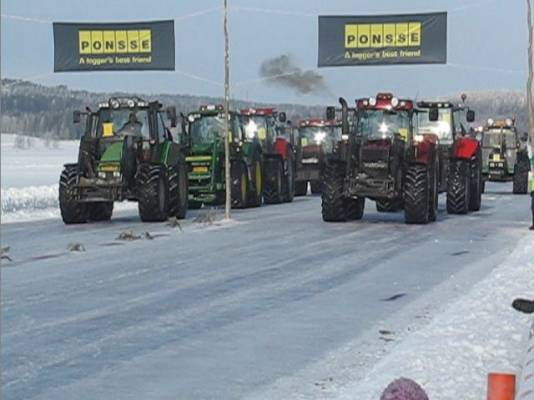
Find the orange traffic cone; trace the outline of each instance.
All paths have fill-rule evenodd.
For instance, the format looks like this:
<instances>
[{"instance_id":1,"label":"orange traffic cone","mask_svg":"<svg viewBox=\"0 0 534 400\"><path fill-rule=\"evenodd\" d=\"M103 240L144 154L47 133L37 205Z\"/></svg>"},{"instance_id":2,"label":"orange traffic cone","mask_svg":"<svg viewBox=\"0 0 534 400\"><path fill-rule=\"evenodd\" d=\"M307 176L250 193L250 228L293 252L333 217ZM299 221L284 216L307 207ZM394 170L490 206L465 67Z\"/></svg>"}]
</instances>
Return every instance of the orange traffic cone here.
<instances>
[{"instance_id":1,"label":"orange traffic cone","mask_svg":"<svg viewBox=\"0 0 534 400\"><path fill-rule=\"evenodd\" d=\"M514 400L515 394L516 378L514 374L502 373L488 373L488 385L487 400Z\"/></svg>"}]
</instances>

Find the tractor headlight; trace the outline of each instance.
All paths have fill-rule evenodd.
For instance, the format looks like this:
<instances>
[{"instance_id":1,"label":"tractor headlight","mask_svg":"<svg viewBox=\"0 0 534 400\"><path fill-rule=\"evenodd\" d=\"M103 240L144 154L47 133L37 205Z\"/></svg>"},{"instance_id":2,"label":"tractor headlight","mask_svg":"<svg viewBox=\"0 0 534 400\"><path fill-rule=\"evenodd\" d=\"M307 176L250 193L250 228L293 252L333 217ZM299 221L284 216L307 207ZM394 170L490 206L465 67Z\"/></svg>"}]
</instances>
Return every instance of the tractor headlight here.
<instances>
[{"instance_id":1,"label":"tractor headlight","mask_svg":"<svg viewBox=\"0 0 534 400\"><path fill-rule=\"evenodd\" d=\"M128 107L133 108L135 106L135 102L132 100L130 98L127 102Z\"/></svg>"},{"instance_id":2,"label":"tractor headlight","mask_svg":"<svg viewBox=\"0 0 534 400\"><path fill-rule=\"evenodd\" d=\"M115 171L114 173L113 171L113 177L115 178L119 178L121 177L121 173L119 171Z\"/></svg>"},{"instance_id":3,"label":"tractor headlight","mask_svg":"<svg viewBox=\"0 0 534 400\"><path fill-rule=\"evenodd\" d=\"M98 177L102 179L106 179L106 173L104 172L98 172Z\"/></svg>"},{"instance_id":4,"label":"tractor headlight","mask_svg":"<svg viewBox=\"0 0 534 400\"><path fill-rule=\"evenodd\" d=\"M414 142L419 143L423 141L424 140L424 136L422 135L415 135L414 138Z\"/></svg>"},{"instance_id":5,"label":"tractor headlight","mask_svg":"<svg viewBox=\"0 0 534 400\"><path fill-rule=\"evenodd\" d=\"M114 99L113 98L110 102L111 107L114 109L118 109L120 106L120 104L118 100Z\"/></svg>"}]
</instances>

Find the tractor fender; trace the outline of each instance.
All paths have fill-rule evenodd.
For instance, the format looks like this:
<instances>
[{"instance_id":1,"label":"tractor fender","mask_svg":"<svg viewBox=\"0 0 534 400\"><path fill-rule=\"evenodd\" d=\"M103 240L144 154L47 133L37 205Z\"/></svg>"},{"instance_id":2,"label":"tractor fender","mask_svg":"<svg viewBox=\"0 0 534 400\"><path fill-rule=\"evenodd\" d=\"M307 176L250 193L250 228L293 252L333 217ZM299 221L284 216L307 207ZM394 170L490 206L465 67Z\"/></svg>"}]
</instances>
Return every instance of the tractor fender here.
<instances>
[{"instance_id":1,"label":"tractor fender","mask_svg":"<svg viewBox=\"0 0 534 400\"><path fill-rule=\"evenodd\" d=\"M452 158L469 160L475 157L480 147L479 141L474 138L466 137L459 137L455 142L453 146L452 153Z\"/></svg>"},{"instance_id":2,"label":"tractor fender","mask_svg":"<svg viewBox=\"0 0 534 400\"><path fill-rule=\"evenodd\" d=\"M437 136L432 134L424 134L422 140L413 143L414 151L414 161L417 163L426 165L430 164L435 160L436 156L436 152L438 141Z\"/></svg>"},{"instance_id":3,"label":"tractor fender","mask_svg":"<svg viewBox=\"0 0 534 400\"><path fill-rule=\"evenodd\" d=\"M287 159L290 151L290 147L288 142L286 139L282 138L278 137L280 138L276 138L274 145L274 149L276 153L280 155L284 161Z\"/></svg>"}]
</instances>

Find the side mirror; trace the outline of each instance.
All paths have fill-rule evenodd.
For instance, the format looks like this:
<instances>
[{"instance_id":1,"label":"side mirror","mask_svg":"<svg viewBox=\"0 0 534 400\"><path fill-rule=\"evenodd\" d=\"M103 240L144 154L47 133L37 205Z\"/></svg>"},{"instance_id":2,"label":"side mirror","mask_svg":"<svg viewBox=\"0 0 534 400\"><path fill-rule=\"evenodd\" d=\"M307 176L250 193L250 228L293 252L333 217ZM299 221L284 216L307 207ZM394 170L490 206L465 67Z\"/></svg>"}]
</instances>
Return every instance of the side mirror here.
<instances>
[{"instance_id":1,"label":"side mirror","mask_svg":"<svg viewBox=\"0 0 534 400\"><path fill-rule=\"evenodd\" d=\"M429 109L429 121L434 122L438 121L439 119L439 110L437 107L433 107Z\"/></svg>"},{"instance_id":2,"label":"side mirror","mask_svg":"<svg viewBox=\"0 0 534 400\"><path fill-rule=\"evenodd\" d=\"M279 120L280 122L285 123L287 119L286 113L284 112L280 112L279 115Z\"/></svg>"},{"instance_id":3,"label":"side mirror","mask_svg":"<svg viewBox=\"0 0 534 400\"><path fill-rule=\"evenodd\" d=\"M471 123L475 121L475 111L471 110L468 110L466 114L466 119L468 123Z\"/></svg>"},{"instance_id":4,"label":"side mirror","mask_svg":"<svg viewBox=\"0 0 534 400\"><path fill-rule=\"evenodd\" d=\"M81 121L81 112L77 110L73 112L73 123L76 124L80 123Z\"/></svg>"},{"instance_id":5,"label":"side mirror","mask_svg":"<svg viewBox=\"0 0 534 400\"><path fill-rule=\"evenodd\" d=\"M335 107L331 106L328 106L326 110L326 118L328 121L332 121L335 120L336 115L336 111Z\"/></svg>"},{"instance_id":6,"label":"side mirror","mask_svg":"<svg viewBox=\"0 0 534 400\"><path fill-rule=\"evenodd\" d=\"M166 115L168 119L169 119L171 123L171 127L176 127L177 125L177 118L176 107L174 106L168 106L166 110Z\"/></svg>"}]
</instances>

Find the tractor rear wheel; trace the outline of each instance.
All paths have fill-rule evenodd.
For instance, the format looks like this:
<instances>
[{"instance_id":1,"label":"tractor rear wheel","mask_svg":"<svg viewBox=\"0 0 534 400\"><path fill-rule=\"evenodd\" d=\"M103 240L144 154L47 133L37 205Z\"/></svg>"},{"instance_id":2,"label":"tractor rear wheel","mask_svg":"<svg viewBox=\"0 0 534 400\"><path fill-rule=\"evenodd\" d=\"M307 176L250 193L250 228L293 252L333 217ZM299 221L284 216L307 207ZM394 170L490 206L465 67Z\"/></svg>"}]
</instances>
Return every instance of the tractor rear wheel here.
<instances>
[{"instance_id":1,"label":"tractor rear wheel","mask_svg":"<svg viewBox=\"0 0 534 400\"><path fill-rule=\"evenodd\" d=\"M113 202L96 202L87 204L88 212L88 219L95 222L104 221L108 221L111 219L113 211Z\"/></svg>"},{"instance_id":2,"label":"tractor rear wheel","mask_svg":"<svg viewBox=\"0 0 534 400\"><path fill-rule=\"evenodd\" d=\"M425 224L429 222L429 218L430 210L429 206L431 201L430 194L430 183L429 170L427 166L421 165L412 165L407 168L405 175L404 188L404 200L405 222L409 224Z\"/></svg>"},{"instance_id":3,"label":"tractor rear wheel","mask_svg":"<svg viewBox=\"0 0 534 400\"><path fill-rule=\"evenodd\" d=\"M234 161L231 166L231 170L232 188L231 186L232 207L239 209L246 208L248 203L249 187L247 169L243 162L239 161Z\"/></svg>"},{"instance_id":4,"label":"tractor rear wheel","mask_svg":"<svg viewBox=\"0 0 534 400\"><path fill-rule=\"evenodd\" d=\"M253 188L249 196L249 206L253 207L257 207L261 206L263 199L263 172L261 162L258 158L257 160L253 161L252 173L253 183Z\"/></svg>"},{"instance_id":5,"label":"tractor rear wheel","mask_svg":"<svg viewBox=\"0 0 534 400\"><path fill-rule=\"evenodd\" d=\"M468 208L470 196L470 162L463 160L450 160L447 189L447 212L450 214L464 214L468 212Z\"/></svg>"},{"instance_id":6,"label":"tractor rear wheel","mask_svg":"<svg viewBox=\"0 0 534 400\"><path fill-rule=\"evenodd\" d=\"M277 158L265 160L264 164L265 172L264 201L267 204L277 204L282 202L283 200L282 192L283 188L283 184L282 180L283 176L283 169L281 161Z\"/></svg>"},{"instance_id":7,"label":"tractor rear wheel","mask_svg":"<svg viewBox=\"0 0 534 400\"><path fill-rule=\"evenodd\" d=\"M299 181L295 183L295 196L306 196L307 193L308 183L307 181Z\"/></svg>"},{"instance_id":8,"label":"tractor rear wheel","mask_svg":"<svg viewBox=\"0 0 534 400\"><path fill-rule=\"evenodd\" d=\"M365 201L365 197L354 199L346 199L346 216L348 220L358 220L362 219L364 213Z\"/></svg>"},{"instance_id":9,"label":"tractor rear wheel","mask_svg":"<svg viewBox=\"0 0 534 400\"><path fill-rule=\"evenodd\" d=\"M177 165L168 167L169 202L169 216L174 216L178 219L184 219L186 215L188 207L188 183L186 166L182 163L178 163Z\"/></svg>"},{"instance_id":10,"label":"tractor rear wheel","mask_svg":"<svg viewBox=\"0 0 534 400\"><path fill-rule=\"evenodd\" d=\"M517 156L517 161L514 166L513 187L513 194L527 194L528 190L528 173L530 168L528 156L518 153Z\"/></svg>"},{"instance_id":11,"label":"tractor rear wheel","mask_svg":"<svg viewBox=\"0 0 534 400\"><path fill-rule=\"evenodd\" d=\"M326 164L324 175L322 197L322 215L323 221L330 222L345 222L348 217L348 203L344 195L345 164L338 162L330 162Z\"/></svg>"},{"instance_id":12,"label":"tractor rear wheel","mask_svg":"<svg viewBox=\"0 0 534 400\"><path fill-rule=\"evenodd\" d=\"M477 153L475 160L471 163L470 188L469 207L469 211L479 211L481 207L483 189L482 188L483 181L482 180L482 172L481 170L482 166L480 149Z\"/></svg>"},{"instance_id":13,"label":"tractor rear wheel","mask_svg":"<svg viewBox=\"0 0 534 400\"><path fill-rule=\"evenodd\" d=\"M402 210L402 200L400 199L379 199L381 200L376 200L376 208L378 212L397 212Z\"/></svg>"},{"instance_id":14,"label":"tractor rear wheel","mask_svg":"<svg viewBox=\"0 0 534 400\"><path fill-rule=\"evenodd\" d=\"M314 194L321 194L322 190L322 183L319 179L318 181L311 181L310 183L311 189L311 193Z\"/></svg>"},{"instance_id":15,"label":"tractor rear wheel","mask_svg":"<svg viewBox=\"0 0 534 400\"><path fill-rule=\"evenodd\" d=\"M168 185L167 172L164 166L159 165L141 164L136 175L136 182L138 198L138 209L140 218L144 222L159 222L164 221L168 218L169 204L169 189Z\"/></svg>"},{"instance_id":16,"label":"tractor rear wheel","mask_svg":"<svg viewBox=\"0 0 534 400\"><path fill-rule=\"evenodd\" d=\"M65 224L71 224L86 223L88 218L88 212L87 205L88 204L76 201L75 196L75 190L74 186L76 185L78 177L78 167L74 165L69 165L64 168L60 176L59 189L59 204L62 218Z\"/></svg>"}]
</instances>

